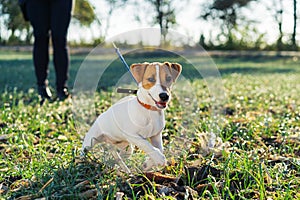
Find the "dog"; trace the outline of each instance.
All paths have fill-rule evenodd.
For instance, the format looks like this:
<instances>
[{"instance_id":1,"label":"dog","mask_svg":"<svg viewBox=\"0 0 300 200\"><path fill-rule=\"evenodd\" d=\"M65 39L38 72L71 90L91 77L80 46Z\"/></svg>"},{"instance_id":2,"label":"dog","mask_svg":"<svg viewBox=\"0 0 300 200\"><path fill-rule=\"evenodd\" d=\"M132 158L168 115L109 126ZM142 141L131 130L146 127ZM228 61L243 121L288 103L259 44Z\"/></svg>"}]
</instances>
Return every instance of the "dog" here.
<instances>
[{"instance_id":1,"label":"dog","mask_svg":"<svg viewBox=\"0 0 300 200\"><path fill-rule=\"evenodd\" d=\"M180 64L167 62L161 63L157 62L149 63L143 63L131 64L130 69L131 73L138 84L137 96L128 96L123 98L113 105L105 112L99 115L85 136L82 147L82 152L88 151L96 144L100 142L106 142L116 146L119 150L122 157L128 157L132 154L134 145L141 149L149 156L143 164L143 169L148 170L153 167L166 165L166 159L163 153L163 149L162 132L165 126L165 122L164 111L167 107L171 99L171 88L181 73L182 67Z\"/></svg>"}]
</instances>

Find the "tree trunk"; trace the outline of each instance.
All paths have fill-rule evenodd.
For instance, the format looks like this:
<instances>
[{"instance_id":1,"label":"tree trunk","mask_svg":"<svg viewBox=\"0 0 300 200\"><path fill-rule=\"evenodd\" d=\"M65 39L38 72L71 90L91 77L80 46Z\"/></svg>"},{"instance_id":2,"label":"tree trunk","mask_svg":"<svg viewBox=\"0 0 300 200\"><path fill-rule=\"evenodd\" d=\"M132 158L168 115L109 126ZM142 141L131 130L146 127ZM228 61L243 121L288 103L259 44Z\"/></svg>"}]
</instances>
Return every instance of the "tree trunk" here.
<instances>
[{"instance_id":1,"label":"tree trunk","mask_svg":"<svg viewBox=\"0 0 300 200\"><path fill-rule=\"evenodd\" d=\"M294 19L293 17L294 21L293 31L292 38L292 46L295 51L297 49L296 38L297 21L297 0L293 0L293 13Z\"/></svg>"},{"instance_id":2,"label":"tree trunk","mask_svg":"<svg viewBox=\"0 0 300 200\"><path fill-rule=\"evenodd\" d=\"M161 42L164 42L165 36L165 32L163 24L163 17L162 4L162 0L156 0L156 10L158 15L157 16L157 20L160 27L160 31L162 38Z\"/></svg>"},{"instance_id":3,"label":"tree trunk","mask_svg":"<svg viewBox=\"0 0 300 200\"><path fill-rule=\"evenodd\" d=\"M278 11L277 10L277 15L274 17L277 18L278 26L279 36L277 42L277 48L278 50L282 50L283 48L283 44L282 40L283 36L282 26L283 20L283 7L282 0L280 0L280 5L279 3L280 7Z\"/></svg>"}]
</instances>

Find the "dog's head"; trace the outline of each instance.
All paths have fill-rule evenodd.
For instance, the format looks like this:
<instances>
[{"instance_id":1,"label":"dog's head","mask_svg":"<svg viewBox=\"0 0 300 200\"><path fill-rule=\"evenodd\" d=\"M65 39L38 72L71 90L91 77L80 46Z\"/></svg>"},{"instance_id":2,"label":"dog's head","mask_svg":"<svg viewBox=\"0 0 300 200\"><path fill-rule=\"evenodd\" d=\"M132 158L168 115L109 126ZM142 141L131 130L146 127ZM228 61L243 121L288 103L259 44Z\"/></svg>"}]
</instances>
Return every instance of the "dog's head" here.
<instances>
[{"instance_id":1,"label":"dog's head","mask_svg":"<svg viewBox=\"0 0 300 200\"><path fill-rule=\"evenodd\" d=\"M152 63L144 63L132 64L130 67L131 72L136 80L139 84L138 97L144 103L154 107L160 110L166 108L168 103L171 98L171 92L170 92L172 84L176 81L182 70L182 66L177 63L173 63L165 62L163 63L156 62Z\"/></svg>"}]
</instances>

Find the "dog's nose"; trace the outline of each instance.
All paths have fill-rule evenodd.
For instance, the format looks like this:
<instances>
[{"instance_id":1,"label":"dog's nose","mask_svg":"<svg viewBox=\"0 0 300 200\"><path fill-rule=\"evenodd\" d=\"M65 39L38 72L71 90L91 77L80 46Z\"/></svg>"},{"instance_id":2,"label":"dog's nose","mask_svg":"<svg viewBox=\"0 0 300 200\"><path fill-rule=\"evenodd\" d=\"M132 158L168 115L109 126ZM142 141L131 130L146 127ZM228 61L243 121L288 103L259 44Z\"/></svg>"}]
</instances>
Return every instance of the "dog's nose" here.
<instances>
[{"instance_id":1,"label":"dog's nose","mask_svg":"<svg viewBox=\"0 0 300 200\"><path fill-rule=\"evenodd\" d=\"M169 97L169 95L168 94L164 92L165 93L160 93L159 96L161 100L165 102L166 101L168 101Z\"/></svg>"}]
</instances>

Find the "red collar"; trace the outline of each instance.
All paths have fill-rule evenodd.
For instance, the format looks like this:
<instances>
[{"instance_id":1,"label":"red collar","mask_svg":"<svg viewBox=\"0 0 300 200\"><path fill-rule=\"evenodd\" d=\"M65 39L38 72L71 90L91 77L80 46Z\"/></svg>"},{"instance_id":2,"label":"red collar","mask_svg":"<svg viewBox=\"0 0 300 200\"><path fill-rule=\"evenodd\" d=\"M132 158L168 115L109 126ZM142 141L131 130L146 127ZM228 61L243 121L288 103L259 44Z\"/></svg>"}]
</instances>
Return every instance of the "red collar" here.
<instances>
[{"instance_id":1,"label":"red collar","mask_svg":"<svg viewBox=\"0 0 300 200\"><path fill-rule=\"evenodd\" d=\"M141 105L148 110L157 111L161 111L155 107L148 104L146 104L140 101L138 97L137 100L140 104Z\"/></svg>"}]
</instances>

